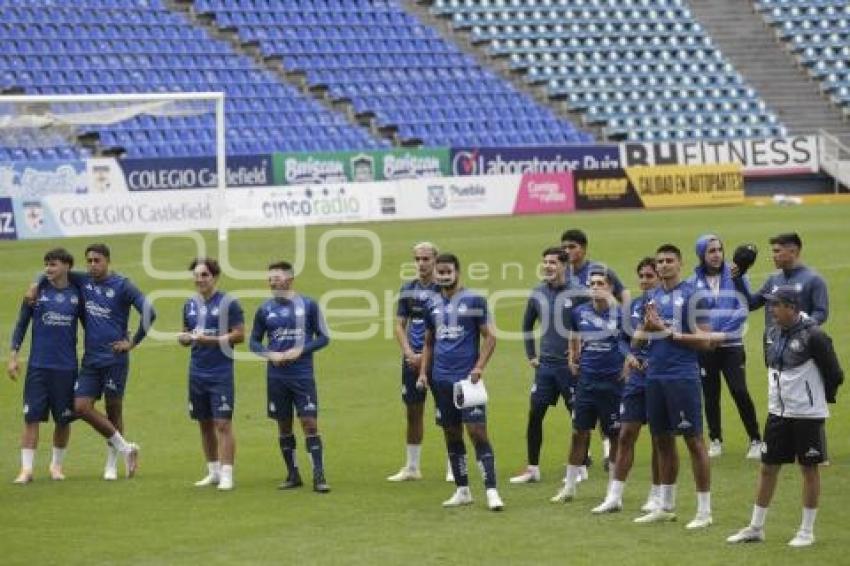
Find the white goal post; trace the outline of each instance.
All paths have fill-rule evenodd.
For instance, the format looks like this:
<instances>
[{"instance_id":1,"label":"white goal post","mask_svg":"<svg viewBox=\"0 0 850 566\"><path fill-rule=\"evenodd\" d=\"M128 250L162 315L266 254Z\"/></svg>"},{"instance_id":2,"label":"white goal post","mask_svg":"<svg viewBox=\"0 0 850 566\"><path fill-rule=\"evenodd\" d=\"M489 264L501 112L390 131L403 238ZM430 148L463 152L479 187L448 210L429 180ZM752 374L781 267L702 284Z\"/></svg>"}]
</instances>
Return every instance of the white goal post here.
<instances>
[{"instance_id":1,"label":"white goal post","mask_svg":"<svg viewBox=\"0 0 850 566\"><path fill-rule=\"evenodd\" d=\"M227 180L225 129L225 96L223 92L175 92L171 93L84 94L48 95L0 95L0 144L10 147L21 145L21 141L37 147L41 137L47 146L51 137L55 141L57 133L71 130L80 126L112 125L145 114L158 117L185 116L215 113L216 203L219 241L227 240L225 188Z\"/></svg>"}]
</instances>

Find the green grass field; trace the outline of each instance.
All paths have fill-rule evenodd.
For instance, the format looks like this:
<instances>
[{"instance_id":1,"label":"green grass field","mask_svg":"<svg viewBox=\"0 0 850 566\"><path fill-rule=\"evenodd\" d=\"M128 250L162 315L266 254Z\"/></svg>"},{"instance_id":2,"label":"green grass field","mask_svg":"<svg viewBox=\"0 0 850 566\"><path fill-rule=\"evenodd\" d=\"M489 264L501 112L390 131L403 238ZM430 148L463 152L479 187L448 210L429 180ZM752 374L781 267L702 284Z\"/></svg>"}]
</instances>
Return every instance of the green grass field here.
<instances>
[{"instance_id":1,"label":"green grass field","mask_svg":"<svg viewBox=\"0 0 850 566\"><path fill-rule=\"evenodd\" d=\"M698 533L683 530L696 505L688 459L682 450L678 523L642 526L631 524L648 490L648 440L642 436L622 513L598 518L588 512L604 496L605 480L599 465L591 469L591 481L580 485L577 500L565 506L548 503L562 477L570 427L563 407L551 410L546 422L541 484L510 486L506 479L524 465L527 397L531 378L519 340L500 340L486 375L490 396L490 428L506 512L488 513L479 474L471 470L475 506L447 511L439 505L454 489L443 481L445 453L429 399L421 483L391 484L383 479L403 464L403 407L399 399L399 351L385 322L384 292L399 289L401 264L409 260L411 243L428 238L466 263L481 262L476 280L467 277L467 286L485 291L520 290L495 304L496 323L503 331L518 329L526 290L533 286L540 252L569 227L585 228L591 238L590 257L608 262L634 290L633 265L662 242L672 241L684 249L688 273L694 264L693 241L708 230L720 234L729 246L753 240L763 251L751 277L758 286L772 268L766 238L780 231L798 230L805 240L804 259L828 279L832 300L829 329L845 366L849 369L850 265L844 253L850 204L783 208L733 208L413 222L353 226L374 231L381 240L380 272L370 279L342 282L323 277L316 263L317 242L328 226L307 230L306 266L296 282L300 291L315 297L336 289L370 290L380 301L380 315L328 316L333 330L351 332L379 324L375 337L364 341L337 339L316 357L327 474L334 491L323 497L308 490L278 492L276 486L283 476L274 423L265 417L264 365L246 360L237 365L237 410L234 422L237 438L236 489L228 494L191 487L205 472L197 427L187 416L186 375L188 352L175 343L149 339L132 355L131 376L125 403L126 435L143 446L138 478L107 483L100 479L105 452L103 441L83 423L74 425L64 484L47 480L51 427L43 427L34 483L24 487L10 484L18 469L21 383L0 381L0 564L188 563L423 564L483 563L716 564L845 563L848 540L844 511L850 507L850 493L843 490L850 467L850 426L847 422L849 388L843 388L828 425L832 465L822 470L823 492L814 548L794 552L785 545L800 524L800 481L797 469L785 469L767 524L767 543L729 548L723 539L749 521L758 464L744 459L746 437L728 394L724 391L725 454L712 462L714 526ZM0 309L4 355L22 291L40 268L43 251L62 243L80 260L88 238L60 241L3 242ZM231 235L232 262L242 269L263 269L270 259L292 256L294 248L292 230L255 230ZM146 293L164 289L191 290L191 281L157 281L147 275L142 262L142 235L102 238L112 246L114 269L131 277ZM750 388L763 424L766 408L766 386L760 344L762 313L756 313L748 338ZM373 261L372 250L363 239L336 239L328 246L330 266L338 270L363 269ZM161 240L152 248L157 269L183 270L195 252L189 239ZM159 331L178 330L182 298L157 301ZM264 292L265 282L222 279L220 289ZM338 298L330 307L366 309L366 300ZM249 321L261 298L246 298L242 300ZM520 263L523 273L512 267L502 279L502 263ZM211 254L217 253L213 234L204 235ZM307 459L299 433L299 459L304 466ZM593 441L597 462L601 443Z\"/></svg>"}]
</instances>

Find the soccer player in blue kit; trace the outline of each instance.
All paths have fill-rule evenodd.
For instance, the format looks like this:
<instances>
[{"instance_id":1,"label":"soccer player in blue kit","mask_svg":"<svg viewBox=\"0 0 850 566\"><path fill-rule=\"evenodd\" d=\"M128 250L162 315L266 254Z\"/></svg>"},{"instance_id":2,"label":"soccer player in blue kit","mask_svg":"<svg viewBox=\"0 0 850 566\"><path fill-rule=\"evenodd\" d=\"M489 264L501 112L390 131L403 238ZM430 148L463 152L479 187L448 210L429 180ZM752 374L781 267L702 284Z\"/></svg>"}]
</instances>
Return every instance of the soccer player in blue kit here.
<instances>
[{"instance_id":1,"label":"soccer player in blue kit","mask_svg":"<svg viewBox=\"0 0 850 566\"><path fill-rule=\"evenodd\" d=\"M219 490L228 491L234 488L233 469L235 454L235 441L232 428L232 417L235 404L233 347L244 341L244 316L242 308L236 299L216 288L221 269L216 259L210 258L196 258L189 266L198 294L185 302L183 309L183 332L177 337L180 344L191 348L189 371L189 409L191 418L198 421L208 470L207 475L194 484L199 487L217 485Z\"/></svg>"},{"instance_id":2,"label":"soccer player in blue kit","mask_svg":"<svg viewBox=\"0 0 850 566\"><path fill-rule=\"evenodd\" d=\"M425 388L430 383L435 402L437 424L443 428L448 454L457 488L455 493L443 503L444 508L472 504L472 497L468 484L467 460L462 428L464 424L475 449L477 459L483 474L488 507L494 511L502 510L504 505L497 491L494 453L487 434L485 405L477 405L461 409L455 407L453 391L455 382L468 378L473 384L482 379L484 370L495 348L496 340L486 301L483 297L462 287L460 279L460 261L455 255L446 253L438 256L435 261L435 278L442 291L430 302L426 315L426 330L418 386ZM428 375L427 367L432 367L432 374Z\"/></svg>"},{"instance_id":3,"label":"soccer player in blue kit","mask_svg":"<svg viewBox=\"0 0 850 566\"><path fill-rule=\"evenodd\" d=\"M128 352L143 340L156 315L152 306L129 279L110 271L110 249L104 244L90 244L85 251L87 273L69 272L69 281L81 290L85 305L83 324L85 329L84 356L75 387L74 411L107 440L107 458L103 478L107 480L117 480L118 454L124 455L127 477L134 476L138 462L138 446L123 438L123 399L129 368ZM136 333L129 340L127 328L131 306L139 312L141 319ZM97 410L93 403L103 395L105 401L106 415ZM35 288L31 287L26 298L33 304Z\"/></svg>"},{"instance_id":4,"label":"soccer player in blue kit","mask_svg":"<svg viewBox=\"0 0 850 566\"><path fill-rule=\"evenodd\" d=\"M678 472L678 458L675 451L675 435L682 435L690 455L697 494L697 512L695 518L686 525L687 529L705 528L712 524L710 497L710 472L708 454L702 434L702 398L697 350L706 350L721 344L726 336L722 333L705 332L700 328L705 322L699 320L694 287L681 278L682 258L680 250L672 244L664 244L656 250L656 267L661 283L652 293L646 306L642 327L635 334L637 344L649 339L646 379L647 420L656 443L661 477L661 506L636 519L637 524L675 520L675 491Z\"/></svg>"},{"instance_id":5,"label":"soccer player in blue kit","mask_svg":"<svg viewBox=\"0 0 850 566\"><path fill-rule=\"evenodd\" d=\"M626 358L630 356L628 339L623 331L621 309L612 296L613 279L609 271L591 271L589 278L592 299L574 308L571 315L569 360L572 373L579 376L573 415L573 431L565 484L551 500L555 503L569 501L574 498L581 466L586 456L591 432L599 422L603 435L612 440L611 459L616 459L617 446L616 441L620 426L619 409L623 385L623 371Z\"/></svg>"},{"instance_id":6,"label":"soccer player in blue kit","mask_svg":"<svg viewBox=\"0 0 850 566\"><path fill-rule=\"evenodd\" d=\"M634 357L627 358L627 374L620 409L620 430L617 442L617 449L612 475L604 501L591 511L595 514L617 512L622 509L622 497L626 480L634 460L634 448L641 428L647 422L645 393L646 381L645 371L648 345L644 344L630 349ZM655 266L655 258L645 257L638 264L636 269L642 294L629 305L629 326L626 330L626 334L633 334L643 321L645 304L658 283L658 276ZM660 477L657 452L653 441L652 446L651 466L652 484L646 503L640 509L647 513L659 505L660 491Z\"/></svg>"},{"instance_id":7,"label":"soccer player in blue kit","mask_svg":"<svg viewBox=\"0 0 850 566\"><path fill-rule=\"evenodd\" d=\"M8 372L11 379L16 381L19 374L18 355L31 320L32 324L31 348L24 385L23 400L24 428L21 439L21 470L13 483L26 484L33 480L34 459L39 435L39 423L48 420L48 414L52 414L54 425L52 457L49 469L52 480L63 480L62 463L70 435L70 423L73 418L73 391L77 373L77 328L82 315L83 302L79 289L69 283L68 273L73 264L73 257L65 249L57 248L47 252L44 257L46 278L37 285L35 306L23 301L12 338Z\"/></svg>"},{"instance_id":8,"label":"soccer player in blue kit","mask_svg":"<svg viewBox=\"0 0 850 566\"><path fill-rule=\"evenodd\" d=\"M329 334L317 302L295 291L293 266L283 260L268 266L268 282L273 296L256 310L249 343L251 350L267 360L268 417L278 422L279 445L288 475L278 489L292 489L303 485L296 459L296 441L293 431L293 408L300 421L305 437L305 446L312 460L313 474L313 491L325 494L331 490L325 478L323 459L323 447L318 428L318 399L314 373L313 354L329 344Z\"/></svg>"},{"instance_id":9,"label":"soccer player in blue kit","mask_svg":"<svg viewBox=\"0 0 850 566\"><path fill-rule=\"evenodd\" d=\"M542 251L543 282L534 288L528 300L522 323L525 350L529 365L534 369L534 382L531 389L526 437L527 443L527 467L521 474L510 478L510 482L516 484L540 481L539 461L543 435L543 421L549 407L558 403L559 398L563 397L566 408L571 412L575 393L576 379L570 370L568 360L570 318L573 304L565 278L565 272L568 256L557 246ZM534 326L539 320L541 330L540 349L539 353L535 349Z\"/></svg>"},{"instance_id":10,"label":"soccer player in blue kit","mask_svg":"<svg viewBox=\"0 0 850 566\"><path fill-rule=\"evenodd\" d=\"M426 396L426 389L416 387L421 363L421 354L425 331L424 311L433 294L439 293L439 289L433 281L434 261L438 253L436 246L429 242L420 242L413 247L414 260L417 270L417 278L404 283L400 289L394 331L402 353L401 385L402 399L406 407L407 424L406 437L406 463L397 473L387 477L388 481L397 482L421 479L420 461L422 440L424 431L424 407Z\"/></svg>"}]
</instances>

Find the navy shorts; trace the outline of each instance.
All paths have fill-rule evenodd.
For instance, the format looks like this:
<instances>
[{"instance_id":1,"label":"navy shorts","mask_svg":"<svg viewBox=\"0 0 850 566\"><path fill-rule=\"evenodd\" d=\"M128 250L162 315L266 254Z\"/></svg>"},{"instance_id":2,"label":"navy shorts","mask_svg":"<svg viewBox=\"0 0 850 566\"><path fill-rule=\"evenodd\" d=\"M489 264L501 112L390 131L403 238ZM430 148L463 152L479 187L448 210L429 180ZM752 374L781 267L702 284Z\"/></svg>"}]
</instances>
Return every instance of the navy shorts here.
<instances>
[{"instance_id":1,"label":"navy shorts","mask_svg":"<svg viewBox=\"0 0 850 566\"><path fill-rule=\"evenodd\" d=\"M651 434L677 434L687 436L698 436L702 434L702 400L701 383L698 378L692 379L647 379L646 390L647 418Z\"/></svg>"},{"instance_id":2,"label":"navy shorts","mask_svg":"<svg viewBox=\"0 0 850 566\"><path fill-rule=\"evenodd\" d=\"M215 419L222 420L232 420L235 403L234 381L232 375L222 378L201 377L189 375L189 409L190 417L194 420L203 421Z\"/></svg>"},{"instance_id":3,"label":"navy shorts","mask_svg":"<svg viewBox=\"0 0 850 566\"><path fill-rule=\"evenodd\" d=\"M121 362L110 366L100 367L82 366L75 387L74 396L98 399L102 397L123 399L127 380L129 367L129 362Z\"/></svg>"},{"instance_id":4,"label":"navy shorts","mask_svg":"<svg viewBox=\"0 0 850 566\"><path fill-rule=\"evenodd\" d=\"M620 420L622 423L629 422L637 422L643 424L647 424L647 413L645 389L641 388L626 391L623 395L620 407Z\"/></svg>"},{"instance_id":5,"label":"navy shorts","mask_svg":"<svg viewBox=\"0 0 850 566\"><path fill-rule=\"evenodd\" d=\"M28 367L23 390L23 412L25 423L47 422L48 414L52 415L53 421L59 425L67 425L76 417L73 409L74 401L74 385L78 371Z\"/></svg>"},{"instance_id":6,"label":"navy shorts","mask_svg":"<svg viewBox=\"0 0 850 566\"><path fill-rule=\"evenodd\" d=\"M318 402L316 384L314 378L289 378L267 377L267 385L268 417L278 421L282 420L287 421L293 418L293 412L300 418L308 417L317 418L318 414Z\"/></svg>"},{"instance_id":7,"label":"navy shorts","mask_svg":"<svg viewBox=\"0 0 850 566\"><path fill-rule=\"evenodd\" d=\"M454 382L442 381L431 381L431 389L435 404L435 419L438 426L444 427L461 425L463 423L471 424L478 423L486 424L486 405L478 405L462 409L458 409L454 404Z\"/></svg>"},{"instance_id":8,"label":"navy shorts","mask_svg":"<svg viewBox=\"0 0 850 566\"><path fill-rule=\"evenodd\" d=\"M562 367L547 365L542 365L535 369L535 375L530 394L531 405L535 407L555 406L558 402L559 398L563 398L567 409L573 411L577 381L566 365Z\"/></svg>"},{"instance_id":9,"label":"navy shorts","mask_svg":"<svg viewBox=\"0 0 850 566\"><path fill-rule=\"evenodd\" d=\"M590 387L580 384L577 389L573 414L573 428L577 431L586 431L593 430L599 421L604 436L614 439L619 435L620 421L620 414L621 388L607 387Z\"/></svg>"},{"instance_id":10,"label":"navy shorts","mask_svg":"<svg viewBox=\"0 0 850 566\"><path fill-rule=\"evenodd\" d=\"M764 440L761 459L764 464L775 465L797 462L802 465L815 465L823 463L827 458L824 419L787 418L769 414L765 425Z\"/></svg>"},{"instance_id":11,"label":"navy shorts","mask_svg":"<svg viewBox=\"0 0 850 566\"><path fill-rule=\"evenodd\" d=\"M405 362L407 361L402 360L401 377L402 386L401 387L401 393L402 401L407 405L420 404L425 402L427 395L427 388L419 389L416 386L419 374L418 369L414 369Z\"/></svg>"}]
</instances>

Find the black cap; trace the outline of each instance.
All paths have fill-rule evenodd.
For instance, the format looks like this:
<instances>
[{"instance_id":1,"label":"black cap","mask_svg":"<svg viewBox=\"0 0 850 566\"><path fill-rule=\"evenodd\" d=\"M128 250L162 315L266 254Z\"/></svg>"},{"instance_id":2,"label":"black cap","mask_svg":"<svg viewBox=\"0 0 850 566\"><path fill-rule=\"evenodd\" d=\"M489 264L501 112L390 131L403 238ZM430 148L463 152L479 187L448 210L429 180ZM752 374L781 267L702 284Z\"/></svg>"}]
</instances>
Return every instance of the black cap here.
<instances>
[{"instance_id":1,"label":"black cap","mask_svg":"<svg viewBox=\"0 0 850 566\"><path fill-rule=\"evenodd\" d=\"M800 299L800 295L795 286L782 286L776 288L770 293L765 295L766 299L771 302L779 302L793 306L799 307Z\"/></svg>"}]
</instances>

